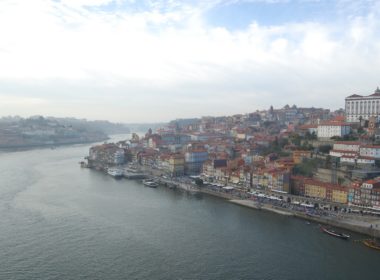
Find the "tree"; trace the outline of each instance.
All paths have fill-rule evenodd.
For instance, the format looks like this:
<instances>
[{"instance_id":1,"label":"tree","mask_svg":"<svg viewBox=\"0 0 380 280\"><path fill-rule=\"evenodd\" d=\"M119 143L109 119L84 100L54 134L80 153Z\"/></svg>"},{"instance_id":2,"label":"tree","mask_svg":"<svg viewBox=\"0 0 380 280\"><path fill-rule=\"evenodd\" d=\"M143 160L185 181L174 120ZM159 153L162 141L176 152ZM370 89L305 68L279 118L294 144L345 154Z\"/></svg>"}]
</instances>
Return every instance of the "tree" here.
<instances>
[{"instance_id":1,"label":"tree","mask_svg":"<svg viewBox=\"0 0 380 280\"><path fill-rule=\"evenodd\" d=\"M318 149L319 151L319 152L323 153L328 154L329 152L332 148L332 146L330 145L321 145L321 147L320 145Z\"/></svg>"},{"instance_id":2,"label":"tree","mask_svg":"<svg viewBox=\"0 0 380 280\"><path fill-rule=\"evenodd\" d=\"M289 142L287 138L282 138L279 140L279 144L281 148L282 148L287 145L288 145Z\"/></svg>"},{"instance_id":3,"label":"tree","mask_svg":"<svg viewBox=\"0 0 380 280\"><path fill-rule=\"evenodd\" d=\"M329 155L327 155L325 161L325 168L330 168L331 164L331 156Z\"/></svg>"},{"instance_id":4,"label":"tree","mask_svg":"<svg viewBox=\"0 0 380 280\"><path fill-rule=\"evenodd\" d=\"M290 139L293 144L299 147L301 144L301 136L295 133L296 134L292 134Z\"/></svg>"},{"instance_id":5,"label":"tree","mask_svg":"<svg viewBox=\"0 0 380 280\"><path fill-rule=\"evenodd\" d=\"M338 184L341 185L344 183L344 178L340 177L338 177Z\"/></svg>"},{"instance_id":6,"label":"tree","mask_svg":"<svg viewBox=\"0 0 380 280\"><path fill-rule=\"evenodd\" d=\"M312 159L305 159L307 158L303 159L302 163L298 164L293 167L293 174L296 175L300 175L308 177L312 177L313 174L316 170L320 164L320 160L316 158Z\"/></svg>"},{"instance_id":7,"label":"tree","mask_svg":"<svg viewBox=\"0 0 380 280\"><path fill-rule=\"evenodd\" d=\"M135 133L133 133L132 136L132 140L135 141L139 141L139 136Z\"/></svg>"},{"instance_id":8,"label":"tree","mask_svg":"<svg viewBox=\"0 0 380 280\"><path fill-rule=\"evenodd\" d=\"M364 132L364 128L360 126L357 130L358 134L363 134Z\"/></svg>"},{"instance_id":9,"label":"tree","mask_svg":"<svg viewBox=\"0 0 380 280\"><path fill-rule=\"evenodd\" d=\"M314 130L311 134L308 130L305 134L305 139L310 140L316 140L317 138L317 136Z\"/></svg>"},{"instance_id":10,"label":"tree","mask_svg":"<svg viewBox=\"0 0 380 280\"><path fill-rule=\"evenodd\" d=\"M202 187L203 185L203 180L199 178L197 178L196 180L195 178L195 183L198 187Z\"/></svg>"}]
</instances>

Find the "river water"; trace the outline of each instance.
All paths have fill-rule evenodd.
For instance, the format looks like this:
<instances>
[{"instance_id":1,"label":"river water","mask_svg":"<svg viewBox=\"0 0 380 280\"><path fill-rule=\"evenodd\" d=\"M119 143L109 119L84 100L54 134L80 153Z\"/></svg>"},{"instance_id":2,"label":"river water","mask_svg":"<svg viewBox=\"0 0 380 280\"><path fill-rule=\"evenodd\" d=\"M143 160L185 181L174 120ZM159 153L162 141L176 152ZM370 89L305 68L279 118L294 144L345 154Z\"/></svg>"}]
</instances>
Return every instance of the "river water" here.
<instances>
[{"instance_id":1,"label":"river water","mask_svg":"<svg viewBox=\"0 0 380 280\"><path fill-rule=\"evenodd\" d=\"M337 239L321 233L316 224L307 225L303 220L245 208L208 195L194 195L161 187L154 189L144 187L140 182L114 179L104 174L88 169L81 169L77 163L88 153L89 145L77 145L48 149L37 149L26 151L0 152L0 279L202 279L378 279L380 274L380 252L369 249L358 243ZM364 237L351 233L354 240Z\"/></svg>"}]
</instances>

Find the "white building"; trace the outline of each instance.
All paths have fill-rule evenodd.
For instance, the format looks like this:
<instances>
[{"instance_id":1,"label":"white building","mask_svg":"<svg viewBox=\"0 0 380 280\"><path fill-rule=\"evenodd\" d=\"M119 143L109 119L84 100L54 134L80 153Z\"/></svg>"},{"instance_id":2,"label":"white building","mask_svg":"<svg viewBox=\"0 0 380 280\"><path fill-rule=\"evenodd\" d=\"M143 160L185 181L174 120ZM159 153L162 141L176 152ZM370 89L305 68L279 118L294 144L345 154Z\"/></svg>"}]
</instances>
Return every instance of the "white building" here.
<instances>
[{"instance_id":1,"label":"white building","mask_svg":"<svg viewBox=\"0 0 380 280\"><path fill-rule=\"evenodd\" d=\"M331 151L330 149L330 154L331 156L340 157L344 155L349 156L355 156L359 154L359 151L362 144L360 142L348 141L342 141L340 142L335 142Z\"/></svg>"},{"instance_id":2,"label":"white building","mask_svg":"<svg viewBox=\"0 0 380 280\"><path fill-rule=\"evenodd\" d=\"M351 141L340 141L334 143L333 148L335 150L350 151L354 152L358 152L362 144L361 142Z\"/></svg>"},{"instance_id":3,"label":"white building","mask_svg":"<svg viewBox=\"0 0 380 280\"><path fill-rule=\"evenodd\" d=\"M372 145L362 145L364 146L360 147L360 156L370 157L378 159L380 159L380 146Z\"/></svg>"},{"instance_id":4,"label":"white building","mask_svg":"<svg viewBox=\"0 0 380 280\"><path fill-rule=\"evenodd\" d=\"M368 96L364 96L353 94L355 95L348 96L345 100L345 104L346 122L359 122L361 118L363 120L368 120L372 116L379 117L380 113L380 90L378 87L375 92Z\"/></svg>"},{"instance_id":5,"label":"white building","mask_svg":"<svg viewBox=\"0 0 380 280\"><path fill-rule=\"evenodd\" d=\"M346 123L331 121L327 122L325 122L318 125L318 138L330 138L335 136L342 137L350 133L351 129L350 125Z\"/></svg>"},{"instance_id":6,"label":"white building","mask_svg":"<svg viewBox=\"0 0 380 280\"><path fill-rule=\"evenodd\" d=\"M375 160L380 158L380 146L368 145L358 142L346 141L348 142L336 142L333 147L329 154L335 157L339 157L342 163L354 164L371 165L375 165Z\"/></svg>"}]
</instances>

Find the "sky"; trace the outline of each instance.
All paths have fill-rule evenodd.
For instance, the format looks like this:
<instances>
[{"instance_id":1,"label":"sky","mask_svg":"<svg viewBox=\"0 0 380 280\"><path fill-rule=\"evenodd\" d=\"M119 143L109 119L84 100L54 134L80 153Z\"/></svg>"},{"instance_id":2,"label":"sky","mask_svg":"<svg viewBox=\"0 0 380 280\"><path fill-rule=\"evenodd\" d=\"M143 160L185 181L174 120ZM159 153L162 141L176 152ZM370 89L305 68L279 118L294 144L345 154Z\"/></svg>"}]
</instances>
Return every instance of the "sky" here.
<instances>
[{"instance_id":1,"label":"sky","mask_svg":"<svg viewBox=\"0 0 380 280\"><path fill-rule=\"evenodd\" d=\"M180 118L228 115L253 112L273 106L279 108L287 104L308 107L343 108L345 96L353 94L370 95L380 84L380 1L362 0L186 0L0 0L0 116L15 115L26 116L41 115L62 117L66 116L91 119L105 119L117 122L160 122Z\"/></svg>"}]
</instances>

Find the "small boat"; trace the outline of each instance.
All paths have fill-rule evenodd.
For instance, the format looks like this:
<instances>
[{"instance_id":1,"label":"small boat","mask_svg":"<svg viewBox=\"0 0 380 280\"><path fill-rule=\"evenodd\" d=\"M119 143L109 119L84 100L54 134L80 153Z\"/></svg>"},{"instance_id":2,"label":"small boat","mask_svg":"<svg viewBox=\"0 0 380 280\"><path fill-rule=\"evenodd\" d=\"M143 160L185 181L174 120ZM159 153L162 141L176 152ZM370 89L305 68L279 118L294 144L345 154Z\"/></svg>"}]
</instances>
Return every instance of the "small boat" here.
<instances>
[{"instance_id":1,"label":"small boat","mask_svg":"<svg viewBox=\"0 0 380 280\"><path fill-rule=\"evenodd\" d=\"M124 174L123 170L118 168L109 168L107 171L107 173L111 176L115 178L121 178Z\"/></svg>"},{"instance_id":2,"label":"small boat","mask_svg":"<svg viewBox=\"0 0 380 280\"><path fill-rule=\"evenodd\" d=\"M79 163L82 169L83 168L88 168L88 164L86 162L82 161L79 162Z\"/></svg>"},{"instance_id":3,"label":"small boat","mask_svg":"<svg viewBox=\"0 0 380 280\"><path fill-rule=\"evenodd\" d=\"M380 244L374 240L370 239L366 240L364 240L362 241L364 245L365 245L370 248L377 250L380 250Z\"/></svg>"},{"instance_id":4,"label":"small boat","mask_svg":"<svg viewBox=\"0 0 380 280\"><path fill-rule=\"evenodd\" d=\"M158 187L158 185L155 181L147 179L148 180L143 180L143 184L148 187L154 188Z\"/></svg>"},{"instance_id":5,"label":"small boat","mask_svg":"<svg viewBox=\"0 0 380 280\"><path fill-rule=\"evenodd\" d=\"M321 230L326 233L335 237L340 238L346 240L349 238L350 238L350 236L344 233L340 233L333 230L332 229L328 229L324 227L321 227Z\"/></svg>"}]
</instances>

